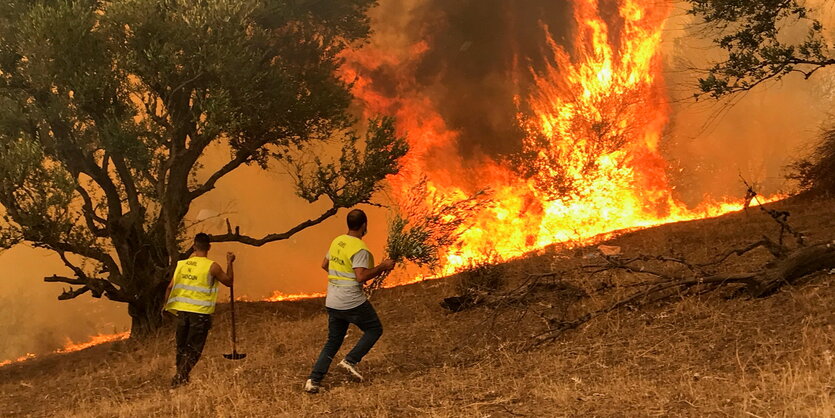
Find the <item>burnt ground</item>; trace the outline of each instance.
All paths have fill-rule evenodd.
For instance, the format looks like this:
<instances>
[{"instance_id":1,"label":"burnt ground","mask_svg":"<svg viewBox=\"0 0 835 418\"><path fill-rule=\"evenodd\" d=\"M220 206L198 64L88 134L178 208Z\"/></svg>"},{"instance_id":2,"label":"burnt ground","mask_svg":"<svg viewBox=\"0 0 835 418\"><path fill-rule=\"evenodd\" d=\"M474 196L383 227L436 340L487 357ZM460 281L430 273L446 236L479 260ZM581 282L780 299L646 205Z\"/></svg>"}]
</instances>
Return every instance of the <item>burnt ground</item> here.
<instances>
[{"instance_id":1,"label":"burnt ground","mask_svg":"<svg viewBox=\"0 0 835 418\"><path fill-rule=\"evenodd\" d=\"M0 416L311 416L331 414L345 416L835 416L835 276L823 271L765 298L749 298L730 287L699 295L676 294L657 302L626 307L597 318L545 345L531 346L532 336L542 333L554 321L569 320L629 294L630 273L606 273L590 276L580 267L601 261L595 247L573 249L551 248L490 270L502 279L496 295L515 287L533 273L558 272L548 280L566 286L544 286L515 303L476 307L455 314L440 307L441 300L460 293L462 276L382 290L372 300L385 326L384 337L361 365L369 380L355 384L335 369L325 381L325 392L311 397L300 389L324 339L326 322L321 299L277 303L255 302L239 304L240 347L249 357L237 363L220 356L229 350L229 321L225 306L220 309L202 361L195 368L190 386L171 392L166 386L173 371L173 329L165 329L148 341L105 344L75 353L50 355L0 368ZM755 209L714 219L679 223L623 234L604 243L621 247L624 255L653 254L675 255L696 263L711 260L716 254L754 242L764 234L775 236L775 223ZM812 243L835 239L835 201L783 201L772 206L791 211L790 220ZM755 271L770 259L762 248L742 257L732 257L722 268L725 272ZM357 339L358 331L351 331L342 352Z\"/></svg>"}]
</instances>

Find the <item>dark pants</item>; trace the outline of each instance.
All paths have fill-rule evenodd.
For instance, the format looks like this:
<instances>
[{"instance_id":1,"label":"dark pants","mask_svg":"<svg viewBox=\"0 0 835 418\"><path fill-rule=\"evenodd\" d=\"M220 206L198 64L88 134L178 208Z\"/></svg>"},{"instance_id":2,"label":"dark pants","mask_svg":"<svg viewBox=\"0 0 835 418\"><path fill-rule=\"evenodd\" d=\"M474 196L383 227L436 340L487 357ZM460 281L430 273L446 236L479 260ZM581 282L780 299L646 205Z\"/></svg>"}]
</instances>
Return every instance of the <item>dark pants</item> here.
<instances>
[{"instance_id":1,"label":"dark pants","mask_svg":"<svg viewBox=\"0 0 835 418\"><path fill-rule=\"evenodd\" d=\"M327 308L328 314L328 338L314 366L309 378L315 382L320 382L327 372L332 361L342 344L350 323L358 326L364 333L353 349L346 355L345 359L352 364L359 363L370 350L381 336L383 331L382 325L371 303L367 301L358 307L348 310L338 310Z\"/></svg>"},{"instance_id":2,"label":"dark pants","mask_svg":"<svg viewBox=\"0 0 835 418\"><path fill-rule=\"evenodd\" d=\"M176 336L177 349L176 364L176 375L174 379L182 383L189 381L189 375L192 369L198 361L201 355L210 329L212 324L212 319L211 315L180 311L177 315L178 318Z\"/></svg>"}]
</instances>

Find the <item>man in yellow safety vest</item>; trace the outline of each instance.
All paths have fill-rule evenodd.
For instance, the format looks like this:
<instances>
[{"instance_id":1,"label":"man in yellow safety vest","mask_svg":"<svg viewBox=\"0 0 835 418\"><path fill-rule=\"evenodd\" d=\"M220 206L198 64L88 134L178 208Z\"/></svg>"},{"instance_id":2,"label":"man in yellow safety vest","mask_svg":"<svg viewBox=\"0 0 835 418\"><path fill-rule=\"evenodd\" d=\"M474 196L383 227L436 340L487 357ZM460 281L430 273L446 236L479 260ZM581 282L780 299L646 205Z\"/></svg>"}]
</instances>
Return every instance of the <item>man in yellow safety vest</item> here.
<instances>
[{"instance_id":1,"label":"man in yellow safety vest","mask_svg":"<svg viewBox=\"0 0 835 418\"><path fill-rule=\"evenodd\" d=\"M394 268L394 262L387 259L375 267L372 255L361 238L367 233L367 216L362 210L354 209L347 216L348 233L334 239L324 260L321 267L328 272L328 285L325 305L328 313L328 338L303 389L309 393L319 393L320 383L327 372L334 357L341 346L350 324L358 326L364 333L355 346L338 365L356 379L363 380L356 366L370 350L382 334L382 325L372 305L366 298L362 288L364 283Z\"/></svg>"},{"instance_id":2,"label":"man in yellow safety vest","mask_svg":"<svg viewBox=\"0 0 835 418\"><path fill-rule=\"evenodd\" d=\"M233 264L236 256L232 253L227 253L227 272L222 269L219 264L207 258L211 246L209 235L199 232L194 239L192 256L177 263L173 278L168 287L165 310L176 313L177 319L176 341L177 345L176 358L176 373L171 383L172 389L188 383L190 372L201 356L212 322L211 314L214 313L218 292L218 282L231 287L234 279Z\"/></svg>"}]
</instances>

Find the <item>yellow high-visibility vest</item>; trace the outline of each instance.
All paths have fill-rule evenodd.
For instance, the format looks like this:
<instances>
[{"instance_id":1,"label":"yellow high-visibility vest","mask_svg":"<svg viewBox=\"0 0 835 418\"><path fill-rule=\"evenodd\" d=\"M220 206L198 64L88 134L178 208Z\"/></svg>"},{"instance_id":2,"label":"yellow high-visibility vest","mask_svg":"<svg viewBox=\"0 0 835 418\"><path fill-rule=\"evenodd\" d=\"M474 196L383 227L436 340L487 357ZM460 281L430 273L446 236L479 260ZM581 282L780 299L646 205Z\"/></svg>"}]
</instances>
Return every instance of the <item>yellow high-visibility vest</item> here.
<instances>
[{"instance_id":1,"label":"yellow high-visibility vest","mask_svg":"<svg viewBox=\"0 0 835 418\"><path fill-rule=\"evenodd\" d=\"M180 311L204 314L212 314L215 310L218 292L217 280L211 277L210 270L214 262L206 257L194 257L178 262L174 275L172 289L168 300L165 309L169 311Z\"/></svg>"},{"instance_id":2,"label":"yellow high-visibility vest","mask_svg":"<svg viewBox=\"0 0 835 418\"><path fill-rule=\"evenodd\" d=\"M329 252L328 276L329 284L337 287L350 286L357 286L361 285L356 281L356 275L352 263L352 257L358 252L362 250L369 251L369 260L372 267L374 264L373 257L365 243L361 239L347 235L342 235L334 239L330 247Z\"/></svg>"}]
</instances>

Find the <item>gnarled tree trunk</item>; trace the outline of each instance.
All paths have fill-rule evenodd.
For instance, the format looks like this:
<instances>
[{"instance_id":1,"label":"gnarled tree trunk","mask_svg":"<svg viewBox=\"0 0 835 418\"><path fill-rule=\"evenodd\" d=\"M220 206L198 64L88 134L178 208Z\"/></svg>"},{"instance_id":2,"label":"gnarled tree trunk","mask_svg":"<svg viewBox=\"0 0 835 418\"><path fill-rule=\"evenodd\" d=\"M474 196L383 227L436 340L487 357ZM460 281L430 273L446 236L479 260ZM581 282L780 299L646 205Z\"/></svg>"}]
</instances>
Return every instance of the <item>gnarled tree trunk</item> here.
<instances>
[{"instance_id":1,"label":"gnarled tree trunk","mask_svg":"<svg viewBox=\"0 0 835 418\"><path fill-rule=\"evenodd\" d=\"M162 326L162 311L165 302L164 299L166 286L164 283L148 289L137 297L136 301L128 303L128 312L131 318L131 338L141 339L150 335Z\"/></svg>"}]
</instances>

